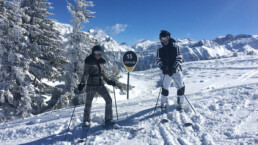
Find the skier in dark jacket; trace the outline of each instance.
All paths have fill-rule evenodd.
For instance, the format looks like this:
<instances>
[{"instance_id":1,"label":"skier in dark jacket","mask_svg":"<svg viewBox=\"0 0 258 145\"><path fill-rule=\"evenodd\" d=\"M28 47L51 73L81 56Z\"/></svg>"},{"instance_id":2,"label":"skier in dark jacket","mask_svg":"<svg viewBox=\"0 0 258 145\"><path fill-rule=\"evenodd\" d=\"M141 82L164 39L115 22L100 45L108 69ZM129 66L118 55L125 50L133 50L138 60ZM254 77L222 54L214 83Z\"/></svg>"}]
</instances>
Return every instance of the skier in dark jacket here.
<instances>
[{"instance_id":1,"label":"skier in dark jacket","mask_svg":"<svg viewBox=\"0 0 258 145\"><path fill-rule=\"evenodd\" d=\"M156 62L157 66L161 69L163 74L164 74L163 79L161 101L161 108L166 110L167 98L169 94L169 93L168 89L172 82L172 80L175 81L175 85L177 88L177 96L178 110L183 111L184 96L185 88L182 77L182 71L181 67L182 59L183 59L178 45L176 45L176 41L172 38L171 39L170 34L168 31L162 30L159 36L161 42L163 46L157 50L157 55Z\"/></svg>"},{"instance_id":2,"label":"skier in dark jacket","mask_svg":"<svg viewBox=\"0 0 258 145\"><path fill-rule=\"evenodd\" d=\"M108 79L106 73L105 75L104 65L106 62L102 57L103 49L98 45L97 45L92 48L92 54L87 57L86 57L85 61L84 72L80 83L78 86L78 90L82 91L85 85L85 82L87 82L86 93L87 94L85 107L84 112L83 122L85 126L90 126L90 120L91 122L90 115L91 111L92 101L94 97L97 93L101 95L104 99L106 103L105 112L105 125L108 126L112 126L116 123L111 119L113 118L112 109L112 100L105 86L104 85L104 80L108 84L114 86L116 86L116 82Z\"/></svg>"}]
</instances>

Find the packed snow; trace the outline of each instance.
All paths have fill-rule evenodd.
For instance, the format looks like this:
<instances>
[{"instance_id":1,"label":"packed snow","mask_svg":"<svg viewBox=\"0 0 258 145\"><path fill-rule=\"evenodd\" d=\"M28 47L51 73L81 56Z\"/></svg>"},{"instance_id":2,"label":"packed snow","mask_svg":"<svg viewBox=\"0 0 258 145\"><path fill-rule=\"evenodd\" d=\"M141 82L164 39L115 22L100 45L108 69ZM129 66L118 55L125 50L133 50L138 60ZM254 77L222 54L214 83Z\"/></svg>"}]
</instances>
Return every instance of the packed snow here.
<instances>
[{"instance_id":1,"label":"packed snow","mask_svg":"<svg viewBox=\"0 0 258 145\"><path fill-rule=\"evenodd\" d=\"M176 90L173 86L170 88L168 114L169 123L161 124L161 112L159 106L154 114L155 105L160 90L162 74L158 68L142 71L132 72L130 78L130 84L134 86L130 93L130 99L126 100L126 93L115 90L116 95L118 114L118 125L122 128L118 129L105 129L101 126L104 124L104 101L100 98L94 100L92 110L92 126L89 131L87 141L81 144L98 145L117 145L121 144L126 145L145 145L147 144L156 145L164 144L169 145L208 144L206 145L219 144L258 144L258 56L243 56L204 61L187 62L183 64L184 81L186 86L186 95L197 113L194 113L186 101L185 113L180 113L175 110ZM81 127L84 105L75 108L75 113L73 117L69 132L65 141L65 136L74 107L67 108L44 113L29 118L17 120L0 125L0 145L25 144L79 144L78 140L85 135ZM127 79L127 73L124 73L121 81L126 83ZM116 119L115 103L113 103L113 109L114 119ZM113 88L108 86L110 90L110 95L114 98ZM182 125L187 122L191 122L193 125L189 127Z\"/></svg>"}]
</instances>

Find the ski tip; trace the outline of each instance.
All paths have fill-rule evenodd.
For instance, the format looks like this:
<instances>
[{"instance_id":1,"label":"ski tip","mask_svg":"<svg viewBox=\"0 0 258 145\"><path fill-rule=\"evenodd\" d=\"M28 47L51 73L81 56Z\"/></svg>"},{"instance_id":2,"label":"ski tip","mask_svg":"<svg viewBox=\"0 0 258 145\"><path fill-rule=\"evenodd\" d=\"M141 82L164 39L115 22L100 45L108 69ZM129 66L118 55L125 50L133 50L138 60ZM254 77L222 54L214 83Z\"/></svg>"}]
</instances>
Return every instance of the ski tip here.
<instances>
[{"instance_id":1,"label":"ski tip","mask_svg":"<svg viewBox=\"0 0 258 145\"><path fill-rule=\"evenodd\" d=\"M138 128L136 129L132 129L132 131L137 132L145 129L143 128Z\"/></svg>"},{"instance_id":2,"label":"ski tip","mask_svg":"<svg viewBox=\"0 0 258 145\"><path fill-rule=\"evenodd\" d=\"M167 119L162 119L161 122L163 124L169 122L169 120Z\"/></svg>"},{"instance_id":3,"label":"ski tip","mask_svg":"<svg viewBox=\"0 0 258 145\"><path fill-rule=\"evenodd\" d=\"M192 123L185 123L184 126L187 127L192 126Z\"/></svg>"},{"instance_id":4,"label":"ski tip","mask_svg":"<svg viewBox=\"0 0 258 145\"><path fill-rule=\"evenodd\" d=\"M80 139L79 141L78 139L78 143L82 143L86 141L84 139Z\"/></svg>"}]
</instances>

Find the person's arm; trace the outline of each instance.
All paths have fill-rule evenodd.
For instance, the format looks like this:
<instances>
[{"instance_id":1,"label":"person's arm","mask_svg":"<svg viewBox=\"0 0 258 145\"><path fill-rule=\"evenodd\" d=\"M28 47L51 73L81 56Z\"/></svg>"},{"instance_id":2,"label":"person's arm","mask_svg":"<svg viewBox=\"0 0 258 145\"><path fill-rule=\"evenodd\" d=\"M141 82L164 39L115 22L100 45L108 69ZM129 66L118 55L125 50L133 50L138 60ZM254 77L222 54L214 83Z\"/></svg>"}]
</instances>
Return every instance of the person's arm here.
<instances>
[{"instance_id":1,"label":"person's arm","mask_svg":"<svg viewBox=\"0 0 258 145\"><path fill-rule=\"evenodd\" d=\"M84 66L84 72L81 79L79 86L78 84L78 89L79 91L83 90L84 86L85 86L85 82L86 82L89 76L89 67L86 63Z\"/></svg>"},{"instance_id":2,"label":"person's arm","mask_svg":"<svg viewBox=\"0 0 258 145\"><path fill-rule=\"evenodd\" d=\"M107 76L108 76L105 70L103 70L103 80L108 83L110 81Z\"/></svg>"},{"instance_id":3,"label":"person's arm","mask_svg":"<svg viewBox=\"0 0 258 145\"><path fill-rule=\"evenodd\" d=\"M116 86L117 85L115 80L111 80L107 78L109 77L106 76L108 76L105 70L103 70L103 80L106 81L107 84L109 85Z\"/></svg>"},{"instance_id":4,"label":"person's arm","mask_svg":"<svg viewBox=\"0 0 258 145\"><path fill-rule=\"evenodd\" d=\"M81 81L80 83L86 84L85 83L87 80L89 76L89 65L85 64L84 65L84 72L82 76Z\"/></svg>"},{"instance_id":5,"label":"person's arm","mask_svg":"<svg viewBox=\"0 0 258 145\"><path fill-rule=\"evenodd\" d=\"M163 69L164 65L162 59L161 59L159 51L161 49L158 49L157 52L156 61L156 65L161 69Z\"/></svg>"},{"instance_id":6,"label":"person's arm","mask_svg":"<svg viewBox=\"0 0 258 145\"><path fill-rule=\"evenodd\" d=\"M175 46L177 50L176 60L174 64L173 65L174 70L176 71L178 67L182 64L183 58L182 54L181 53L180 49L178 45L175 45Z\"/></svg>"}]
</instances>

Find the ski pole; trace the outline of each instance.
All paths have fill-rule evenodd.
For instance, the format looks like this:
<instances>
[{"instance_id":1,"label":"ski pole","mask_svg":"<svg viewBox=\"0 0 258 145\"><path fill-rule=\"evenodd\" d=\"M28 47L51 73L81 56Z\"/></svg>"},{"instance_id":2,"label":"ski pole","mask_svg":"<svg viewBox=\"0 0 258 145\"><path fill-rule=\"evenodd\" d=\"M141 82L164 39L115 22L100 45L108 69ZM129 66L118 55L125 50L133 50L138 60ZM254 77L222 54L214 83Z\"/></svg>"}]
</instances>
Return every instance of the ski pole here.
<instances>
[{"instance_id":1,"label":"ski pole","mask_svg":"<svg viewBox=\"0 0 258 145\"><path fill-rule=\"evenodd\" d=\"M113 87L114 96L116 109L117 120L118 122L118 113L117 109L116 98L114 86Z\"/></svg>"},{"instance_id":2,"label":"ski pole","mask_svg":"<svg viewBox=\"0 0 258 145\"><path fill-rule=\"evenodd\" d=\"M192 109L195 113L196 115L196 112L192 105L191 104L186 96L184 94L184 96L191 107ZM178 88L179 88L179 86L175 79L174 78L172 74L172 77ZM180 89L179 89L181 93L182 94L183 94Z\"/></svg>"},{"instance_id":3,"label":"ski pole","mask_svg":"<svg viewBox=\"0 0 258 145\"><path fill-rule=\"evenodd\" d=\"M154 113L156 112L156 108L158 103L159 97L160 96L163 85L165 75L163 75L162 85L160 89L158 97L156 103Z\"/></svg>"},{"instance_id":4,"label":"ski pole","mask_svg":"<svg viewBox=\"0 0 258 145\"><path fill-rule=\"evenodd\" d=\"M73 111L70 121L68 127L65 137L65 141L67 138L67 134L70 128L69 128L73 117L75 110L76 106L75 104Z\"/></svg>"}]
</instances>

